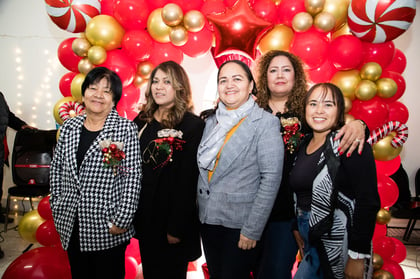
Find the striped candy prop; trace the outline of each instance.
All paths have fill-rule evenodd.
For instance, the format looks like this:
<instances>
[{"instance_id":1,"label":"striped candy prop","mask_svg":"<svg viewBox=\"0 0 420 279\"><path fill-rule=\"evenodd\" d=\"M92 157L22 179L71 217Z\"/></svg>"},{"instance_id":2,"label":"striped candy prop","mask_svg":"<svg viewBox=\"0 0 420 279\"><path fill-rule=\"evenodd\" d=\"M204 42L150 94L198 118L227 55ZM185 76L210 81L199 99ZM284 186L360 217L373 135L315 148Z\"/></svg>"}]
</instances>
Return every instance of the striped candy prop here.
<instances>
[{"instance_id":1,"label":"striped candy prop","mask_svg":"<svg viewBox=\"0 0 420 279\"><path fill-rule=\"evenodd\" d=\"M60 28L73 33L77 33L84 32L87 24L91 18L95 17L101 13L101 5L99 0L45 0L47 12L53 22Z\"/></svg>"},{"instance_id":2,"label":"striped candy prop","mask_svg":"<svg viewBox=\"0 0 420 279\"><path fill-rule=\"evenodd\" d=\"M375 144L377 142L383 138L387 136L394 130L397 134L393 139L391 143L394 148L397 148L403 145L406 141L408 137L408 127L404 124L401 123L397 121L391 121L386 124L385 124L381 127L374 130L370 133L370 137L366 141L371 145Z\"/></svg>"},{"instance_id":3,"label":"striped candy prop","mask_svg":"<svg viewBox=\"0 0 420 279\"><path fill-rule=\"evenodd\" d=\"M62 104L58 109L58 113L63 122L69 118L79 115L84 113L85 109L83 105L76 101L70 101Z\"/></svg>"},{"instance_id":4,"label":"striped candy prop","mask_svg":"<svg viewBox=\"0 0 420 279\"><path fill-rule=\"evenodd\" d=\"M412 23L416 13L416 0L396 0L392 1L386 0L352 0L348 9L348 25L352 34L360 39L360 40L372 43L381 43L393 40L406 31Z\"/></svg>"}]
</instances>

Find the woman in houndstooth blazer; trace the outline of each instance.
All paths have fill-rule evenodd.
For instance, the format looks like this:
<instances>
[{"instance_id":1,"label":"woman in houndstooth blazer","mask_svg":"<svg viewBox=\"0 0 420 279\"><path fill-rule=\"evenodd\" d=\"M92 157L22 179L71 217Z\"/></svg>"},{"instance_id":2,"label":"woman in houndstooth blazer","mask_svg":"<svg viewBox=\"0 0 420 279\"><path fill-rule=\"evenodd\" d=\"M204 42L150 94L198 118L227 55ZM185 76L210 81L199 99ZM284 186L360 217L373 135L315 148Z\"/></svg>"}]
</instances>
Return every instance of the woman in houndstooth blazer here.
<instances>
[{"instance_id":1,"label":"woman in houndstooth blazer","mask_svg":"<svg viewBox=\"0 0 420 279\"><path fill-rule=\"evenodd\" d=\"M51 196L50 201L56 228L60 236L63 248L67 250L73 279L80 278L125 278L125 249L134 233L132 221L139 201L141 170L140 148L137 136L137 126L128 120L119 116L115 108L122 94L122 84L117 74L103 67L97 67L88 73L82 85L82 95L86 110L86 114L66 120L60 130L60 135L54 155L50 173Z\"/></svg>"}]
</instances>

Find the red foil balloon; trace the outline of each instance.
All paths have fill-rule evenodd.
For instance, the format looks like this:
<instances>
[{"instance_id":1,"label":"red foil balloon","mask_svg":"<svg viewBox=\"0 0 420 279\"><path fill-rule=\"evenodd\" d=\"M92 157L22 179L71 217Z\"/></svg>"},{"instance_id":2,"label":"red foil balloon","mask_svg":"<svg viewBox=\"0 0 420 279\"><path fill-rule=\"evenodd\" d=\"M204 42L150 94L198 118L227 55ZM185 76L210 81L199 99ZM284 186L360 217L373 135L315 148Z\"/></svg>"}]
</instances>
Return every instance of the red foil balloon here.
<instances>
[{"instance_id":1,"label":"red foil balloon","mask_svg":"<svg viewBox=\"0 0 420 279\"><path fill-rule=\"evenodd\" d=\"M224 13L207 15L208 20L215 26L216 43L213 52L213 56L216 57L228 50L241 50L254 60L255 56L255 47L259 37L262 35L263 31L273 24L258 17L251 8L246 0L238 0L232 8L228 8Z\"/></svg>"}]
</instances>

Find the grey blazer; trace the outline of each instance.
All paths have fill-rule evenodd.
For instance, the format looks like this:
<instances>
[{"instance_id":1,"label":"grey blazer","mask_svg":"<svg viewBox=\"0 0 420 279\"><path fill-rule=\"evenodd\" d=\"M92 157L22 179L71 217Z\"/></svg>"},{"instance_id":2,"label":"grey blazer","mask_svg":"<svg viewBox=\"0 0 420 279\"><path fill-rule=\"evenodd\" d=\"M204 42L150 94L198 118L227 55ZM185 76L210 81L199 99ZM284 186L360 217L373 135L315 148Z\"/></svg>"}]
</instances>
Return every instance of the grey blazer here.
<instances>
[{"instance_id":1,"label":"grey blazer","mask_svg":"<svg viewBox=\"0 0 420 279\"><path fill-rule=\"evenodd\" d=\"M224 146L211 180L208 182L208 171L201 168L198 183L198 194L199 216L202 223L240 229L242 234L250 239L259 240L269 216L281 182L284 153L284 146L280 133L279 119L254 104L252 111L242 123ZM217 123L216 116L212 115L207 120L203 136L204 140Z\"/></svg>"}]
</instances>

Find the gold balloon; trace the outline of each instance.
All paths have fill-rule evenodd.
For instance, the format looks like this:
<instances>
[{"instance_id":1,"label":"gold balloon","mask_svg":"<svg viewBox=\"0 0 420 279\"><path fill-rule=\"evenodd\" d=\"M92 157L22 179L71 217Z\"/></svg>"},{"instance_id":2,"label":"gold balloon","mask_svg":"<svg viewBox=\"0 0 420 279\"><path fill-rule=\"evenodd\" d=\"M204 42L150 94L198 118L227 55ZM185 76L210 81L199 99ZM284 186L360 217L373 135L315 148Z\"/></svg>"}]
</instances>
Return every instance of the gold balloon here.
<instances>
[{"instance_id":1,"label":"gold balloon","mask_svg":"<svg viewBox=\"0 0 420 279\"><path fill-rule=\"evenodd\" d=\"M305 0L305 8L307 12L314 16L315 15L321 12L324 6L325 2L325 0Z\"/></svg>"},{"instance_id":2,"label":"gold balloon","mask_svg":"<svg viewBox=\"0 0 420 279\"><path fill-rule=\"evenodd\" d=\"M147 29L151 37L155 40L161 43L166 43L170 42L170 36L169 36L171 29L171 27L166 24L165 23L162 18L161 14L162 8L158 8L153 11L150 14L147 21Z\"/></svg>"},{"instance_id":3,"label":"gold balloon","mask_svg":"<svg viewBox=\"0 0 420 279\"><path fill-rule=\"evenodd\" d=\"M88 23L85 31L86 37L90 43L94 45L101 46L107 50L115 49L121 47L121 43L125 32L123 28L114 17L107 15L99 15L92 18Z\"/></svg>"},{"instance_id":4,"label":"gold balloon","mask_svg":"<svg viewBox=\"0 0 420 279\"><path fill-rule=\"evenodd\" d=\"M154 65L149 61L142 61L144 62L140 62L137 67L137 74L146 79L149 79L152 71L154 69Z\"/></svg>"},{"instance_id":5,"label":"gold balloon","mask_svg":"<svg viewBox=\"0 0 420 279\"><path fill-rule=\"evenodd\" d=\"M382 70L381 65L375 62L367 62L369 63L365 63L360 70L360 75L362 79L368 79L372 81L375 81L379 79L382 73Z\"/></svg>"},{"instance_id":6,"label":"gold balloon","mask_svg":"<svg viewBox=\"0 0 420 279\"><path fill-rule=\"evenodd\" d=\"M331 40L332 40L340 36L345 35L352 35L352 32L351 34L350 29L347 23L346 22L343 26L336 31L331 34Z\"/></svg>"},{"instance_id":7,"label":"gold balloon","mask_svg":"<svg viewBox=\"0 0 420 279\"><path fill-rule=\"evenodd\" d=\"M81 86L84 80L86 75L82 73L78 73L72 80L70 90L71 88L71 93L72 97L76 99L78 102L82 102L82 97Z\"/></svg>"},{"instance_id":8,"label":"gold balloon","mask_svg":"<svg viewBox=\"0 0 420 279\"><path fill-rule=\"evenodd\" d=\"M389 211L384 208L381 208L378 212L376 218L376 222L379 224L383 225L388 224L391 219L391 215Z\"/></svg>"},{"instance_id":9,"label":"gold balloon","mask_svg":"<svg viewBox=\"0 0 420 279\"><path fill-rule=\"evenodd\" d=\"M396 94L397 90L397 84L393 79L389 78L380 78L380 79L376 81L376 86L377 84L378 91L377 95L382 98L390 98Z\"/></svg>"},{"instance_id":10,"label":"gold balloon","mask_svg":"<svg viewBox=\"0 0 420 279\"><path fill-rule=\"evenodd\" d=\"M313 23L313 19L311 15L309 13L305 12L300 12L293 17L292 24L293 29L297 32L303 32L307 31L311 27Z\"/></svg>"},{"instance_id":11,"label":"gold balloon","mask_svg":"<svg viewBox=\"0 0 420 279\"><path fill-rule=\"evenodd\" d=\"M183 21L184 26L188 31L193 32L197 32L201 31L204 27L205 23L205 18L203 14L199 11L195 10L189 10L185 15Z\"/></svg>"},{"instance_id":12,"label":"gold balloon","mask_svg":"<svg viewBox=\"0 0 420 279\"><path fill-rule=\"evenodd\" d=\"M345 97L344 97L345 113L348 113L352 108L352 100L349 99L351 98Z\"/></svg>"},{"instance_id":13,"label":"gold balloon","mask_svg":"<svg viewBox=\"0 0 420 279\"><path fill-rule=\"evenodd\" d=\"M19 235L25 240L32 243L36 243L37 241L36 236L36 232L38 228L45 220L39 215L38 210L35 209L24 214L22 218L19 222L18 229Z\"/></svg>"},{"instance_id":14,"label":"gold balloon","mask_svg":"<svg viewBox=\"0 0 420 279\"><path fill-rule=\"evenodd\" d=\"M85 38L78 38L72 41L72 49L75 54L81 57L83 57L87 56L88 51L91 46L90 42Z\"/></svg>"},{"instance_id":15,"label":"gold balloon","mask_svg":"<svg viewBox=\"0 0 420 279\"><path fill-rule=\"evenodd\" d=\"M373 150L374 158L379 161L387 161L391 160L395 158L401 153L403 146L397 147L399 148L394 148L391 144L392 140L395 135L395 132L391 132L389 135L383 138L377 142L373 145Z\"/></svg>"},{"instance_id":16,"label":"gold balloon","mask_svg":"<svg viewBox=\"0 0 420 279\"><path fill-rule=\"evenodd\" d=\"M314 23L315 28L323 32L328 32L332 30L335 26L336 21L334 16L331 13L323 11L315 16Z\"/></svg>"},{"instance_id":17,"label":"gold balloon","mask_svg":"<svg viewBox=\"0 0 420 279\"><path fill-rule=\"evenodd\" d=\"M375 271L373 275L373 279L394 279L394 276L389 272L385 270L381 269L376 271Z\"/></svg>"},{"instance_id":18,"label":"gold balloon","mask_svg":"<svg viewBox=\"0 0 420 279\"><path fill-rule=\"evenodd\" d=\"M56 122L60 125L62 125L64 121L63 120L60 116L59 113L59 108L63 105L69 102L77 102L77 101L74 97L68 96L69 97L64 97L57 101L53 109L53 114ZM70 117L76 116L75 114Z\"/></svg>"},{"instance_id":19,"label":"gold balloon","mask_svg":"<svg viewBox=\"0 0 420 279\"><path fill-rule=\"evenodd\" d=\"M176 26L182 22L183 16L183 12L181 7L174 3L169 3L164 6L161 11L161 16L164 23L169 26Z\"/></svg>"},{"instance_id":20,"label":"gold balloon","mask_svg":"<svg viewBox=\"0 0 420 279\"><path fill-rule=\"evenodd\" d=\"M89 48L87 56L89 60L92 64L97 65L104 63L107 57L107 54L106 49L100 46L91 46L93 47Z\"/></svg>"},{"instance_id":21,"label":"gold balloon","mask_svg":"<svg viewBox=\"0 0 420 279\"><path fill-rule=\"evenodd\" d=\"M335 19L335 25L334 30L337 30L341 28L347 21L348 11L348 7L350 3L350 0L325 0L324 7L323 11L329 13L333 15Z\"/></svg>"},{"instance_id":22,"label":"gold balloon","mask_svg":"<svg viewBox=\"0 0 420 279\"><path fill-rule=\"evenodd\" d=\"M353 101L355 98L355 91L360 81L361 81L358 70L352 69L354 70L341 71L337 71L339 72L335 73L331 80L331 82L340 88L344 96L348 98Z\"/></svg>"},{"instance_id":23,"label":"gold balloon","mask_svg":"<svg viewBox=\"0 0 420 279\"><path fill-rule=\"evenodd\" d=\"M185 45L185 44L188 40L188 31L181 25L173 27L170 33L170 42L176 46L180 46Z\"/></svg>"},{"instance_id":24,"label":"gold balloon","mask_svg":"<svg viewBox=\"0 0 420 279\"><path fill-rule=\"evenodd\" d=\"M259 42L257 47L261 52L263 54L271 50L281 50L288 51L289 47L294 35L293 30L289 27L282 24L273 26L275 27L269 31L263 36Z\"/></svg>"},{"instance_id":25,"label":"gold balloon","mask_svg":"<svg viewBox=\"0 0 420 279\"><path fill-rule=\"evenodd\" d=\"M365 101L372 99L376 94L377 92L377 88L376 83L370 80L361 80L357 86L355 92L355 97L360 100Z\"/></svg>"},{"instance_id":26,"label":"gold balloon","mask_svg":"<svg viewBox=\"0 0 420 279\"><path fill-rule=\"evenodd\" d=\"M138 88L142 87L143 85L147 84L148 80L147 78L143 78L143 77L139 75L135 75L135 77L133 81L134 86Z\"/></svg>"},{"instance_id":27,"label":"gold balloon","mask_svg":"<svg viewBox=\"0 0 420 279\"><path fill-rule=\"evenodd\" d=\"M344 117L345 123L346 124L350 123L351 121L355 120L355 117L351 115L346 113Z\"/></svg>"},{"instance_id":28,"label":"gold balloon","mask_svg":"<svg viewBox=\"0 0 420 279\"><path fill-rule=\"evenodd\" d=\"M384 262L382 257L378 254L377 253L373 253L373 259L372 257L373 266L374 270L378 270L382 268Z\"/></svg>"},{"instance_id":29,"label":"gold balloon","mask_svg":"<svg viewBox=\"0 0 420 279\"><path fill-rule=\"evenodd\" d=\"M84 58L80 60L78 64L78 69L80 73L86 74L95 67L89 60L88 58Z\"/></svg>"}]
</instances>

